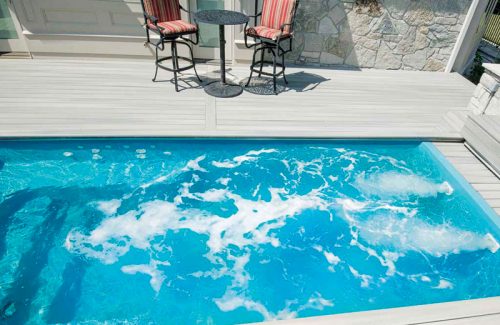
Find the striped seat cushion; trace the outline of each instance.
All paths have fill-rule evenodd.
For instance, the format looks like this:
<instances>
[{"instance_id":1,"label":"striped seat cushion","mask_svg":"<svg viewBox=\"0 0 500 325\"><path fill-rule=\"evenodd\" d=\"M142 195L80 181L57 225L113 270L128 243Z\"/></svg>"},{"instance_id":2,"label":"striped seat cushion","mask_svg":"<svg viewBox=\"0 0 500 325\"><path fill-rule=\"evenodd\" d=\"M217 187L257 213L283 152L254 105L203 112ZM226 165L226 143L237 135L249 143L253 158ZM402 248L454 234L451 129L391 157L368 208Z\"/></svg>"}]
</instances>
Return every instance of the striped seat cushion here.
<instances>
[{"instance_id":1,"label":"striped seat cushion","mask_svg":"<svg viewBox=\"0 0 500 325\"><path fill-rule=\"evenodd\" d=\"M159 21L158 26L162 28L160 32L165 35L184 33L195 33L197 30L197 26L189 23L182 20L174 20L176 21L160 22ZM155 25L150 23L149 26L152 29L156 29Z\"/></svg>"},{"instance_id":2,"label":"striped seat cushion","mask_svg":"<svg viewBox=\"0 0 500 325\"><path fill-rule=\"evenodd\" d=\"M179 0L144 0L144 9L148 15L153 16L157 18L159 22L177 21L181 19Z\"/></svg>"},{"instance_id":3,"label":"striped seat cushion","mask_svg":"<svg viewBox=\"0 0 500 325\"><path fill-rule=\"evenodd\" d=\"M282 35L281 30L277 29L270 28L265 26L254 26L256 27L251 27L246 30L247 35L251 36L252 37L260 37L275 40L279 37L284 38L290 37L290 33L284 31Z\"/></svg>"},{"instance_id":4,"label":"striped seat cushion","mask_svg":"<svg viewBox=\"0 0 500 325\"><path fill-rule=\"evenodd\" d=\"M263 3L261 21L261 25L268 28L273 29L279 30L283 24L288 24L292 22L296 4L298 0L264 0ZM285 26L284 30L287 34L290 32L290 26Z\"/></svg>"}]
</instances>

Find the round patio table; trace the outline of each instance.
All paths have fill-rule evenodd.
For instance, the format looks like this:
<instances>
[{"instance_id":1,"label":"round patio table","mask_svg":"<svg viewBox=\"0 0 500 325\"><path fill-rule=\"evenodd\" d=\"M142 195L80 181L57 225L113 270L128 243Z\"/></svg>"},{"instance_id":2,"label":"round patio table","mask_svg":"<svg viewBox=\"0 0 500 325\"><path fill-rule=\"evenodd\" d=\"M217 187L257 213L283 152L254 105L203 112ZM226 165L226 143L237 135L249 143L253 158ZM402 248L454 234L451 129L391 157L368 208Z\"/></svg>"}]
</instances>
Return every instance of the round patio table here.
<instances>
[{"instance_id":1,"label":"round patio table","mask_svg":"<svg viewBox=\"0 0 500 325\"><path fill-rule=\"evenodd\" d=\"M195 13L195 21L205 23L219 25L220 58L220 73L221 75L220 80L209 84L204 88L206 93L215 97L225 98L238 96L242 93L243 89L240 85L229 84L226 82L225 67L225 46L226 42L225 37L225 25L238 25L247 23L249 21L249 17L242 13L234 11L224 10L205 10Z\"/></svg>"}]
</instances>

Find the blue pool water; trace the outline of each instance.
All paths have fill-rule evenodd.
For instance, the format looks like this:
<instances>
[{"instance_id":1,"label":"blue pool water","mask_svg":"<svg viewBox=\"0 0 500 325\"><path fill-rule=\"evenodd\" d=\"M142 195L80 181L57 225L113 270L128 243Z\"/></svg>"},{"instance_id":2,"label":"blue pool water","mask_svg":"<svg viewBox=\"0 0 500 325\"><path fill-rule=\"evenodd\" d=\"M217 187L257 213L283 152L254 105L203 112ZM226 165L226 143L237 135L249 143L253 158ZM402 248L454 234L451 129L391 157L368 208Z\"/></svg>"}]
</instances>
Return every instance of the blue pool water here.
<instances>
[{"instance_id":1,"label":"blue pool water","mask_svg":"<svg viewBox=\"0 0 500 325\"><path fill-rule=\"evenodd\" d=\"M292 141L131 140L0 141L0 316L6 324L83 323L228 324L349 312L495 296L500 295L500 232L491 211L450 168L432 145L423 143Z\"/></svg>"}]
</instances>

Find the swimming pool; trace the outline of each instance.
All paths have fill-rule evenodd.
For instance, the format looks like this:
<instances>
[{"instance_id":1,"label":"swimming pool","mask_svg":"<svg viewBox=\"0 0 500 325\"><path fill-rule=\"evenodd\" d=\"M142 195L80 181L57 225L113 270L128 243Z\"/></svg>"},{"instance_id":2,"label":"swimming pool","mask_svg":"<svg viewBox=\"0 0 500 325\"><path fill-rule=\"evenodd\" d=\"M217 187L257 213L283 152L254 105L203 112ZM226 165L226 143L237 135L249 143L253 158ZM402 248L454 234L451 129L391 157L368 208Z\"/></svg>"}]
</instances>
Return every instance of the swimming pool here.
<instances>
[{"instance_id":1,"label":"swimming pool","mask_svg":"<svg viewBox=\"0 0 500 325\"><path fill-rule=\"evenodd\" d=\"M229 324L350 312L496 296L500 295L500 230L493 213L444 159L431 144L415 142L378 142L235 140L94 139L88 140L0 141L0 309L6 323L79 323L112 322L182 324L197 323Z\"/></svg>"}]
</instances>

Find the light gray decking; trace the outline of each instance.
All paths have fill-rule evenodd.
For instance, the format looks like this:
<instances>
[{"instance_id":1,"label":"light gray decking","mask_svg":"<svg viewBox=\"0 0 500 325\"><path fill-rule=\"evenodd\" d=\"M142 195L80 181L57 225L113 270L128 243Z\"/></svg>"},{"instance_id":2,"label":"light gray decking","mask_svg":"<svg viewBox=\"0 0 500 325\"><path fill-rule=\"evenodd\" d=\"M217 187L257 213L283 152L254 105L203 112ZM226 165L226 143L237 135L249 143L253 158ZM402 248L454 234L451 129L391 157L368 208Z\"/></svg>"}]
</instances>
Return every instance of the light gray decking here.
<instances>
[{"instance_id":1,"label":"light gray decking","mask_svg":"<svg viewBox=\"0 0 500 325\"><path fill-rule=\"evenodd\" d=\"M467 119L464 127L461 133L464 137L468 145L469 145L480 154L481 158L485 160L495 170L497 175L500 175L500 115L470 115Z\"/></svg>"},{"instance_id":2,"label":"light gray decking","mask_svg":"<svg viewBox=\"0 0 500 325\"><path fill-rule=\"evenodd\" d=\"M0 60L0 136L252 136L362 137L412 137L448 139L462 138L449 122L453 122L452 112L460 114L465 109L474 89L473 85L457 74L399 71L345 71L295 67L287 70L291 89L279 95L257 95L246 92L234 99L217 99L207 96L201 88L187 89L177 94L169 80L173 75L160 70L159 79L168 81L155 83L151 82L154 69L152 61L93 61L50 59L40 60ZM242 79L248 77L248 66L236 66L229 72ZM216 66L199 65L200 74L205 74ZM197 86L192 76L188 76L191 86Z\"/></svg>"},{"instance_id":3,"label":"light gray decking","mask_svg":"<svg viewBox=\"0 0 500 325\"><path fill-rule=\"evenodd\" d=\"M479 159L475 157L469 149L462 143L452 143L434 142L435 145L472 186L475 190L479 192L486 201L496 212L500 217L500 179L495 176Z\"/></svg>"}]
</instances>

